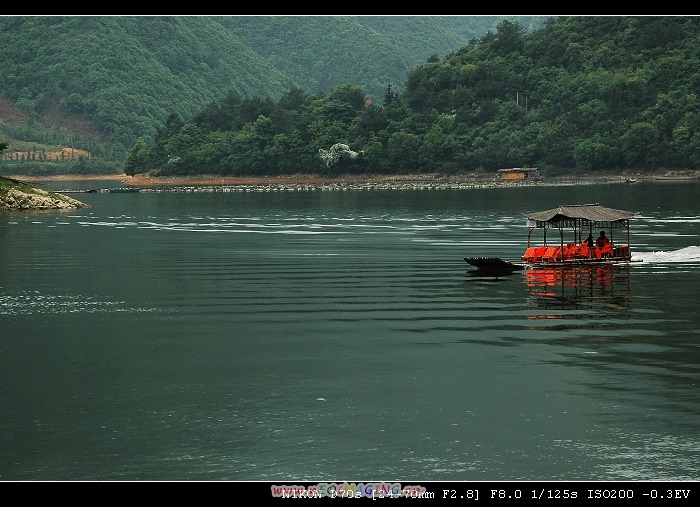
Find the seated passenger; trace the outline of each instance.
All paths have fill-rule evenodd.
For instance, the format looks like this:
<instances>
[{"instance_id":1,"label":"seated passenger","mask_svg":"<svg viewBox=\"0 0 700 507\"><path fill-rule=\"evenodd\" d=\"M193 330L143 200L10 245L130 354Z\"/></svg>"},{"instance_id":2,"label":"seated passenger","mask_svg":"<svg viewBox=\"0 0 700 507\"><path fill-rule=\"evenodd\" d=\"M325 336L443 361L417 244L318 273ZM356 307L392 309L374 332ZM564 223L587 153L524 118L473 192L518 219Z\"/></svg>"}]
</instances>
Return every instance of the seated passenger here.
<instances>
[{"instance_id":1,"label":"seated passenger","mask_svg":"<svg viewBox=\"0 0 700 507\"><path fill-rule=\"evenodd\" d=\"M605 231L600 231L600 235L596 241L596 245L600 248L602 257L608 257L612 256L612 245L610 241L607 237Z\"/></svg>"}]
</instances>

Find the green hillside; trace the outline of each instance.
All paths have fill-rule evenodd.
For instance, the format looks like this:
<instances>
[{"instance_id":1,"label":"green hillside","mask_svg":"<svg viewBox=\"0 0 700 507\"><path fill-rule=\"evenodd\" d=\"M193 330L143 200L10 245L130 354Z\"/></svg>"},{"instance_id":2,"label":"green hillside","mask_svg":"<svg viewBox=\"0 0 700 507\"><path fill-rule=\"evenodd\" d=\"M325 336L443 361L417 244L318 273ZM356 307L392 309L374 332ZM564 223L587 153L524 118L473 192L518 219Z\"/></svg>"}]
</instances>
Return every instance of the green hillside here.
<instances>
[{"instance_id":1,"label":"green hillside","mask_svg":"<svg viewBox=\"0 0 700 507\"><path fill-rule=\"evenodd\" d=\"M173 112L191 115L209 102L222 98L229 89L245 94L278 96L286 90L289 80L216 21L202 17L1 17L0 22L0 52L4 57L4 70L0 75L0 97L14 103L28 117L28 122L42 125L49 129L60 130L62 117L79 115L94 128L92 133L104 142L123 149L142 135L151 136L155 133L155 126Z\"/></svg>"},{"instance_id":2,"label":"green hillside","mask_svg":"<svg viewBox=\"0 0 700 507\"><path fill-rule=\"evenodd\" d=\"M494 20L478 17L390 16L52 16L4 16L0 18L0 51L4 58L0 81L0 136L11 143L4 160L37 161L43 152L56 152L67 146L88 151L93 157L74 171L106 170L123 161L127 150L140 138L154 140L159 126L173 113L187 118L231 93L277 100L290 89L299 88L312 93L327 93L334 87L350 83L360 86L370 98L380 99L389 84L401 92L410 71L433 55L441 58L467 44L464 35L492 28ZM67 163L50 162L40 170L63 171Z\"/></svg>"},{"instance_id":3,"label":"green hillside","mask_svg":"<svg viewBox=\"0 0 700 507\"><path fill-rule=\"evenodd\" d=\"M389 83L401 89L409 71L433 54L444 56L465 44L466 40L459 36L439 17L352 17L278 16L274 17L238 17L216 18L239 38L246 41L255 52L265 58L302 88L310 92L326 91L343 84L352 83L363 87L369 97L376 98L381 97Z\"/></svg>"}]
</instances>

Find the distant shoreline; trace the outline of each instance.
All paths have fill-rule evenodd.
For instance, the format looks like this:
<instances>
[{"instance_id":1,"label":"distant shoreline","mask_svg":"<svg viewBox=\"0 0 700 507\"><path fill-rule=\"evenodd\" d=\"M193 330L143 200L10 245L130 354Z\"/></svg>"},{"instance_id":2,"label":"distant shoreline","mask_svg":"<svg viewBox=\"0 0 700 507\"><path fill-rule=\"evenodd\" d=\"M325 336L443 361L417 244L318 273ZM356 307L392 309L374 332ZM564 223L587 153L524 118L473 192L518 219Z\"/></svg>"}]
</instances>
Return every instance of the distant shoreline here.
<instances>
[{"instance_id":1,"label":"distant shoreline","mask_svg":"<svg viewBox=\"0 0 700 507\"><path fill-rule=\"evenodd\" d=\"M700 171L677 170L653 173L615 174L598 174L582 176L563 176L520 179L502 179L496 174L475 173L464 175L419 174L397 175L355 175L332 178L316 175L305 175L249 177L225 177L214 175L206 175L179 177L156 177L145 174L130 176L123 174L72 175L31 176L25 175L6 176L35 189L31 192L25 192L17 188L0 194L0 211L14 211L90 207L84 203L66 196L67 193L88 191L67 188L49 193L38 188L42 182L54 181L65 181L68 188L71 181L113 181L118 183L95 191L113 191L117 188L127 187L139 192L266 192L289 191L400 190L454 190L531 187L575 186L609 184L636 184L640 182L649 182L657 184L685 182L700 183Z\"/></svg>"},{"instance_id":2,"label":"distant shoreline","mask_svg":"<svg viewBox=\"0 0 700 507\"><path fill-rule=\"evenodd\" d=\"M9 176L30 183L40 183L44 181L86 181L97 180L118 181L127 187L157 190L184 190L190 188L204 189L208 187L214 188L283 190L316 189L454 189L532 186L557 186L649 182L669 182L681 180L700 180L700 171L677 170L652 173L617 174L604 173L581 176L570 175L519 180L502 179L496 174L475 173L459 175L423 174L388 175L350 175L335 177L329 177L311 174L299 174L286 176L230 177L216 175L176 176L157 177L146 174L131 176L124 174L27 176L21 175Z\"/></svg>"}]
</instances>

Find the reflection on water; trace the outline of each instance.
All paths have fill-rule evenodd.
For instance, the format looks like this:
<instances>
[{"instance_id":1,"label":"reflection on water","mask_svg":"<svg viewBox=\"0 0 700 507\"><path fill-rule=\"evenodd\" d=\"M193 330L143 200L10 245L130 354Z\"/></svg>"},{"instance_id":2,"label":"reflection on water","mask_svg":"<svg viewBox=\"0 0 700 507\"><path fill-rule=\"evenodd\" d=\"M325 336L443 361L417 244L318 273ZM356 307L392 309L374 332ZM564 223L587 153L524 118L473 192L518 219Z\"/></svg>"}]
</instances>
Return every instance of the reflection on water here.
<instances>
[{"instance_id":1,"label":"reflection on water","mask_svg":"<svg viewBox=\"0 0 700 507\"><path fill-rule=\"evenodd\" d=\"M552 309L560 310L567 309L612 309L630 307L630 274L628 266L615 266L607 265L573 268L554 268L532 269L526 270L525 275L526 284L529 290L529 304L530 308L541 310ZM552 315L544 313L533 316L531 318L562 318L562 315Z\"/></svg>"}]
</instances>

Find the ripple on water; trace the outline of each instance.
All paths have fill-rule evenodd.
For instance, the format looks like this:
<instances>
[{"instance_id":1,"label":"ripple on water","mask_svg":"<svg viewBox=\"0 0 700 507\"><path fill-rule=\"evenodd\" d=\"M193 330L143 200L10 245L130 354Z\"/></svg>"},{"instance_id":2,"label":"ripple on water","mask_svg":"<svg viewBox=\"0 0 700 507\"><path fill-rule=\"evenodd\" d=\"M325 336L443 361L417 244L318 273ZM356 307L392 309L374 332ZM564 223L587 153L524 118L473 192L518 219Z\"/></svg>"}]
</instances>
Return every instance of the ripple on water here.
<instances>
[{"instance_id":1,"label":"ripple on water","mask_svg":"<svg viewBox=\"0 0 700 507\"><path fill-rule=\"evenodd\" d=\"M91 296L77 295L45 294L38 291L20 291L11 293L0 293L0 315L62 314L91 313L115 313L122 312L131 313L160 311L155 308L137 308L127 306L125 301L119 301L101 300Z\"/></svg>"}]
</instances>

